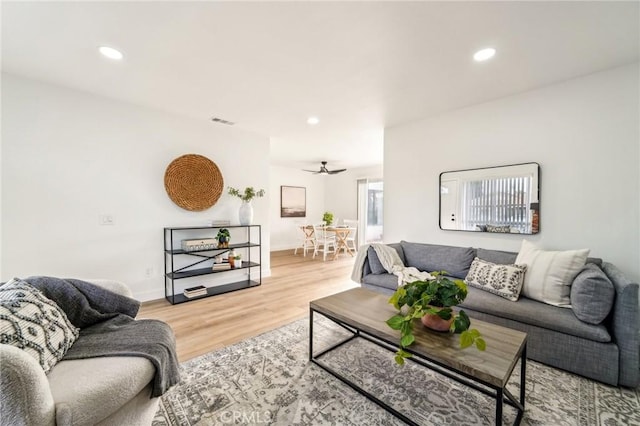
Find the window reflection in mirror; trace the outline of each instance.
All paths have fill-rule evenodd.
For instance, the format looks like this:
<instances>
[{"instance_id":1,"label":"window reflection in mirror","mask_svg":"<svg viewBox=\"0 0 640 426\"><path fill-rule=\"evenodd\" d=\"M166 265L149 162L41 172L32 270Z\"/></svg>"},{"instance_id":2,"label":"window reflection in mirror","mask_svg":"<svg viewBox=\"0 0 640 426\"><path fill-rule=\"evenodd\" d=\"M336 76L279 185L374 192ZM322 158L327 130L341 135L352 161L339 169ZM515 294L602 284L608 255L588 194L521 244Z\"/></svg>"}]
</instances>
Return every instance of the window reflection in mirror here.
<instances>
[{"instance_id":1,"label":"window reflection in mirror","mask_svg":"<svg viewBox=\"0 0 640 426\"><path fill-rule=\"evenodd\" d=\"M539 233L539 166L536 162L523 164L444 172L440 174L440 228L444 230L530 234Z\"/></svg>"}]
</instances>

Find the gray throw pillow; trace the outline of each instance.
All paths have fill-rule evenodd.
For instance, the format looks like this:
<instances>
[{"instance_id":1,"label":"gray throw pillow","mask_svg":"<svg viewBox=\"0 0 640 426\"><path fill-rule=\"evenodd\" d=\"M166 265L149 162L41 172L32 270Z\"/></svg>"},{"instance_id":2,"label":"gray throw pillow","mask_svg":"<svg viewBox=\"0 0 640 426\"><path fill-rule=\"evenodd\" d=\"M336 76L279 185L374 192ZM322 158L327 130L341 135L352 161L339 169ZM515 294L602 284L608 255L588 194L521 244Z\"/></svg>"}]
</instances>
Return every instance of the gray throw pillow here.
<instances>
[{"instance_id":1,"label":"gray throw pillow","mask_svg":"<svg viewBox=\"0 0 640 426\"><path fill-rule=\"evenodd\" d=\"M480 248L477 248L477 257L482 260L483 260L497 264L515 264L515 260L517 256L517 253L496 250L492 250Z\"/></svg>"},{"instance_id":2,"label":"gray throw pillow","mask_svg":"<svg viewBox=\"0 0 640 426\"><path fill-rule=\"evenodd\" d=\"M386 269L383 266L380 261L374 248L369 246L367 253L367 257L370 269L372 274L377 274L375 275L383 274L387 273Z\"/></svg>"},{"instance_id":3,"label":"gray throw pillow","mask_svg":"<svg viewBox=\"0 0 640 426\"><path fill-rule=\"evenodd\" d=\"M571 307L576 317L584 322L595 325L600 324L608 315L613 305L615 294L615 290L613 285L605 273L595 264L591 263L587 263L582 270L576 277L571 286L570 301L571 299Z\"/></svg>"},{"instance_id":4,"label":"gray throw pillow","mask_svg":"<svg viewBox=\"0 0 640 426\"><path fill-rule=\"evenodd\" d=\"M471 264L475 257L476 251L472 248L450 246L419 243L414 243L401 241L402 248L406 259L405 264L416 268L421 271L426 271L431 272L444 270L451 276L457 278L464 279L468 273Z\"/></svg>"}]
</instances>

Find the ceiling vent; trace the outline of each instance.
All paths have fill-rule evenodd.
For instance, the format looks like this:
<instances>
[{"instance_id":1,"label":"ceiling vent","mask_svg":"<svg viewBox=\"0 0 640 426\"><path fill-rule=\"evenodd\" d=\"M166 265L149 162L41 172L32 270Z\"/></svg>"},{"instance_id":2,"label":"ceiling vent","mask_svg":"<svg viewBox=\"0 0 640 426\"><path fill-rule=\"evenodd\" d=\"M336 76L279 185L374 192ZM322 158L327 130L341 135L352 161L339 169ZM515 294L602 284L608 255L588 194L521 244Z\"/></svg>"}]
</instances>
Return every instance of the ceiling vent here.
<instances>
[{"instance_id":1,"label":"ceiling vent","mask_svg":"<svg viewBox=\"0 0 640 426\"><path fill-rule=\"evenodd\" d=\"M233 125L236 123L228 121L217 117L213 117L211 120L216 123L218 123L228 125Z\"/></svg>"}]
</instances>

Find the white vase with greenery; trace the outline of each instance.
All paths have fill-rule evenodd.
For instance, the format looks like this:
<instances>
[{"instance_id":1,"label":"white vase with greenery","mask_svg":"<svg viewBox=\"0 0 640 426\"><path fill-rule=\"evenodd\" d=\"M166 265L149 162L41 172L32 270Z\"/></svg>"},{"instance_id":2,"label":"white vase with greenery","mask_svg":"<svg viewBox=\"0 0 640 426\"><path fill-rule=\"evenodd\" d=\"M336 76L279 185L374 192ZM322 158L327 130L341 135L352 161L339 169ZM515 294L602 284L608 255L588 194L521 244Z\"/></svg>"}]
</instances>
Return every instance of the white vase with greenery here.
<instances>
[{"instance_id":1,"label":"white vase with greenery","mask_svg":"<svg viewBox=\"0 0 640 426\"><path fill-rule=\"evenodd\" d=\"M240 225L246 226L251 224L253 220L253 207L251 203L252 199L256 197L262 197L265 193L264 189L256 190L252 187L246 187L243 192L233 187L229 187L228 192L230 195L235 196L241 199L242 203L239 210L239 219Z\"/></svg>"}]
</instances>

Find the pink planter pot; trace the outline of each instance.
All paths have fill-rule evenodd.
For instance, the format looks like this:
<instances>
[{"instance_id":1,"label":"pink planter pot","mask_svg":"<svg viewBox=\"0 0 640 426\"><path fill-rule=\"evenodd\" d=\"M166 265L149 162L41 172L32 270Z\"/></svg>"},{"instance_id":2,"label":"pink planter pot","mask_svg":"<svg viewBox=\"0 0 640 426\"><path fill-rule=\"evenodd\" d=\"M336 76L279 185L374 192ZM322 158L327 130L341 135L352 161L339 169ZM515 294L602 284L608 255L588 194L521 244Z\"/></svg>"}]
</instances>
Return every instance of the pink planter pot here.
<instances>
[{"instance_id":1,"label":"pink planter pot","mask_svg":"<svg viewBox=\"0 0 640 426\"><path fill-rule=\"evenodd\" d=\"M425 314L421 319L422 324L426 327L433 330L443 332L448 332L454 320L453 316L448 320L443 319L437 315L433 314Z\"/></svg>"}]
</instances>

